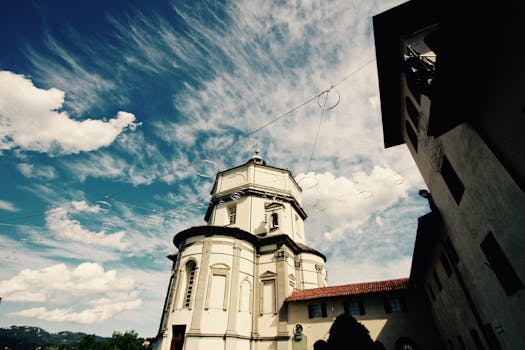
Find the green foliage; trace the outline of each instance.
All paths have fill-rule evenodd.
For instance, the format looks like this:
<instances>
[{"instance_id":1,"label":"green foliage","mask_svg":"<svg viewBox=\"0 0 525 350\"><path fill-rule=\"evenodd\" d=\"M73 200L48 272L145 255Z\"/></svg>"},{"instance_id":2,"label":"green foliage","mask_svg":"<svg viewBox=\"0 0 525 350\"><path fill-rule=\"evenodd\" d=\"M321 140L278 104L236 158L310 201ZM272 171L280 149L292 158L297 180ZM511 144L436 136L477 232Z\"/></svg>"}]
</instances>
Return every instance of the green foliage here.
<instances>
[{"instance_id":1,"label":"green foliage","mask_svg":"<svg viewBox=\"0 0 525 350\"><path fill-rule=\"evenodd\" d=\"M21 327L12 326L9 328L0 328L0 344L10 349L17 350L31 350L39 348L45 350L148 350L152 347L141 347L144 341L135 331L115 332L114 331L111 338L102 338L93 334L89 335L64 331L56 334L51 334L40 328L23 326Z\"/></svg>"},{"instance_id":2,"label":"green foliage","mask_svg":"<svg viewBox=\"0 0 525 350\"><path fill-rule=\"evenodd\" d=\"M95 339L95 335L94 334L92 335L87 335L81 340L76 348L76 349L81 350L99 350L100 348L100 344L102 343L97 343Z\"/></svg>"},{"instance_id":3,"label":"green foliage","mask_svg":"<svg viewBox=\"0 0 525 350\"><path fill-rule=\"evenodd\" d=\"M137 337L139 335L135 331L127 331L124 333L117 332L113 332L112 337L106 341L103 345L103 350L141 350L142 346L142 340Z\"/></svg>"},{"instance_id":4,"label":"green foliage","mask_svg":"<svg viewBox=\"0 0 525 350\"><path fill-rule=\"evenodd\" d=\"M85 336L75 349L78 350L141 350L143 341L142 339L138 338L138 334L133 330L131 331L127 331L123 333L119 332L113 332L112 337L101 342L96 341L95 335L89 335Z\"/></svg>"}]
</instances>

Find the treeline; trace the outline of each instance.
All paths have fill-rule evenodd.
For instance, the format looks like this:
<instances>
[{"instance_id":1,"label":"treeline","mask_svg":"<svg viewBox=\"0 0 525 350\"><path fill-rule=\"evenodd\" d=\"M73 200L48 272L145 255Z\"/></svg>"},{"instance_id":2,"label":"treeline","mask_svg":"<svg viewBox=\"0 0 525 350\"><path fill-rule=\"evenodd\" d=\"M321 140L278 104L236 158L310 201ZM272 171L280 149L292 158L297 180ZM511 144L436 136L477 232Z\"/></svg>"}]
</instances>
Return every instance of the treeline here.
<instances>
[{"instance_id":1,"label":"treeline","mask_svg":"<svg viewBox=\"0 0 525 350\"><path fill-rule=\"evenodd\" d=\"M110 338L104 338L94 335L88 335L80 333L62 332L59 334L50 334L41 329L33 327L12 327L12 329L3 329L0 332L0 349L3 350L151 350L150 339L139 338L135 331L118 332L114 332Z\"/></svg>"},{"instance_id":2,"label":"treeline","mask_svg":"<svg viewBox=\"0 0 525 350\"><path fill-rule=\"evenodd\" d=\"M98 340L95 335L87 335L75 347L69 348L72 350L148 350L152 348L149 341L138 337L137 333L134 331L127 331L123 333L119 332L113 332L112 337L102 341ZM51 348L47 349L51 350Z\"/></svg>"}]
</instances>

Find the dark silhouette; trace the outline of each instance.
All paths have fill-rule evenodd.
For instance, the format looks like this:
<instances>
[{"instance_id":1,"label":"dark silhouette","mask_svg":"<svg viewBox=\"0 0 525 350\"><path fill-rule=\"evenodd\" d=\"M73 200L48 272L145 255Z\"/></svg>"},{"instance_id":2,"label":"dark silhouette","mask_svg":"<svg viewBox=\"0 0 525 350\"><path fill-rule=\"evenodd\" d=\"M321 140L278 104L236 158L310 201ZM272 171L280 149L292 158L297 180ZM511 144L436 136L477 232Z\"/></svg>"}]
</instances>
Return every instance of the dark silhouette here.
<instances>
[{"instance_id":1,"label":"dark silhouette","mask_svg":"<svg viewBox=\"0 0 525 350\"><path fill-rule=\"evenodd\" d=\"M329 348L328 343L326 341L322 340L319 340L315 342L313 346L314 350L328 350Z\"/></svg>"},{"instance_id":2,"label":"dark silhouette","mask_svg":"<svg viewBox=\"0 0 525 350\"><path fill-rule=\"evenodd\" d=\"M329 333L329 337L327 341L319 340L314 343L314 350L381 350L385 349L382 343L378 342L374 342L370 336L368 329L364 325L360 323L353 317L347 314L341 314L336 318L331 327Z\"/></svg>"},{"instance_id":3,"label":"dark silhouette","mask_svg":"<svg viewBox=\"0 0 525 350\"><path fill-rule=\"evenodd\" d=\"M374 343L375 345L375 349L378 350L386 350L385 346L379 341L377 339Z\"/></svg>"}]
</instances>

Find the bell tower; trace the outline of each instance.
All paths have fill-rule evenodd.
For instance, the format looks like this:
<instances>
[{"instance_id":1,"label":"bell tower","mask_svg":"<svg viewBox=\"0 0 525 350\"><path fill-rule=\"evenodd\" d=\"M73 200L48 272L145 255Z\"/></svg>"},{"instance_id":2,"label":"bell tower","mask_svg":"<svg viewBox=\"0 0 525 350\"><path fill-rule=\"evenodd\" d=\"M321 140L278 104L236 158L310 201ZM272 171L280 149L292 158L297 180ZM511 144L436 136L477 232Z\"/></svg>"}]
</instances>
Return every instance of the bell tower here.
<instances>
[{"instance_id":1,"label":"bell tower","mask_svg":"<svg viewBox=\"0 0 525 350\"><path fill-rule=\"evenodd\" d=\"M161 350L180 349L211 349L244 350L259 349L288 350L294 325L288 325L284 301L293 291L326 286L325 255L305 245L304 221L307 217L301 202L301 188L288 170L267 165L264 159L257 152L246 163L218 173L211 191L211 197L205 217L206 226L192 227L176 234L172 239L179 252L168 257L173 261L172 273L155 348Z\"/></svg>"},{"instance_id":2,"label":"bell tower","mask_svg":"<svg viewBox=\"0 0 525 350\"><path fill-rule=\"evenodd\" d=\"M209 225L216 226L235 227L251 233L258 237L267 237L272 235L287 234L295 243L305 244L304 229L304 221L307 217L301 205L301 189L291 174L289 170L268 166L257 151L252 158L244 164L228 170L218 173L211 193L212 197L205 218Z\"/></svg>"}]
</instances>

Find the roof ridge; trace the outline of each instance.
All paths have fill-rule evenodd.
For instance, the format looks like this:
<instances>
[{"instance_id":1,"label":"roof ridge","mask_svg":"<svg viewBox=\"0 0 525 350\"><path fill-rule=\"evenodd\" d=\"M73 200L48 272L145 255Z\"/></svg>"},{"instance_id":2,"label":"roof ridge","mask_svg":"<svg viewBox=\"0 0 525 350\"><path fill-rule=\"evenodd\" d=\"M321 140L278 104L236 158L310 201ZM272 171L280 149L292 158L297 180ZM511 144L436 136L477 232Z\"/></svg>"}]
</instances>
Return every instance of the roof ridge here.
<instances>
[{"instance_id":1,"label":"roof ridge","mask_svg":"<svg viewBox=\"0 0 525 350\"><path fill-rule=\"evenodd\" d=\"M285 301L294 301L315 299L324 298L353 295L383 292L405 289L410 287L410 278L399 278L395 279L375 281L371 281L340 285L321 287L296 291L291 294Z\"/></svg>"}]
</instances>

